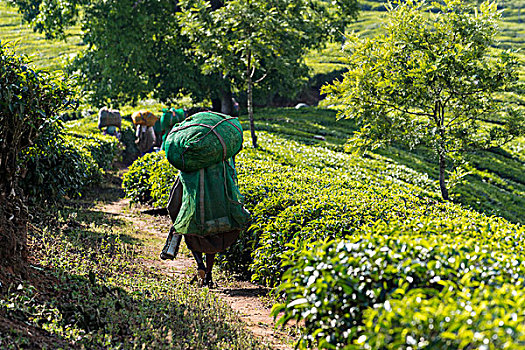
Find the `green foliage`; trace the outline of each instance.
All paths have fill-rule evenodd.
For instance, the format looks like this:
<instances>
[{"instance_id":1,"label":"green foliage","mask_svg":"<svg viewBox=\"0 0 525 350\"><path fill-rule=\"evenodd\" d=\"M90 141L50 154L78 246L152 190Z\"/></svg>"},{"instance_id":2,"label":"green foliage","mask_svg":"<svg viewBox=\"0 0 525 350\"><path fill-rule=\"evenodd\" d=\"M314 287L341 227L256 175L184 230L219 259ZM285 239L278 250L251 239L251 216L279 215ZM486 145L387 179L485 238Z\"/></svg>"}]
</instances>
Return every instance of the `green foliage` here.
<instances>
[{"instance_id":1,"label":"green foliage","mask_svg":"<svg viewBox=\"0 0 525 350\"><path fill-rule=\"evenodd\" d=\"M293 94L299 79L306 75L306 67L302 62L302 58L308 49L322 46L329 37L337 36L344 31L344 26L357 14L357 2L352 0L337 1L337 5L332 9L322 3L311 1L258 1L232 0L224 2L224 6L214 7L209 1L193 0L180 1L182 11L179 17L183 27L182 33L188 37L196 54L204 59L202 70L204 74L219 74L226 77L233 86L240 90L246 89L249 81L262 81L263 90L272 89L271 94Z\"/></svg>"},{"instance_id":2,"label":"green foliage","mask_svg":"<svg viewBox=\"0 0 525 350\"><path fill-rule=\"evenodd\" d=\"M456 289L453 284L439 293L426 290L414 290L401 298L391 300L386 306L379 304L366 312L366 330L360 339L360 345L365 348L398 349L419 348L454 349L481 348L504 349L519 349L523 347L525 336L523 313L525 305L522 287L509 284L495 287L482 284L477 288L473 288L477 284L472 284L472 288Z\"/></svg>"},{"instance_id":3,"label":"green foliage","mask_svg":"<svg viewBox=\"0 0 525 350\"><path fill-rule=\"evenodd\" d=\"M148 181L151 187L151 196L153 201L152 204L155 207L166 207L169 197L169 192L173 185L179 173L180 172L168 162L162 150L158 153L162 155L162 159L153 164L151 168L151 174Z\"/></svg>"},{"instance_id":4,"label":"green foliage","mask_svg":"<svg viewBox=\"0 0 525 350\"><path fill-rule=\"evenodd\" d=\"M47 38L66 38L65 30L76 22L75 20L79 13L79 1L75 0L66 0L61 2L41 0L7 0L18 7L25 20L32 23L35 31L45 34Z\"/></svg>"},{"instance_id":5,"label":"green foliage","mask_svg":"<svg viewBox=\"0 0 525 350\"><path fill-rule=\"evenodd\" d=\"M68 133L68 136L71 136L71 141L77 144L78 147L87 149L90 153L94 161L101 170L110 168L112 164L119 152L119 143L117 139L108 135L96 134L86 134Z\"/></svg>"},{"instance_id":6,"label":"green foliage","mask_svg":"<svg viewBox=\"0 0 525 350\"><path fill-rule=\"evenodd\" d=\"M30 56L35 67L44 68L50 70L56 70L63 69L67 63L69 59L73 57L84 48L79 35L80 30L79 26L74 27L66 31L67 40L48 40L42 35L36 32L28 25L24 23L24 17L17 12L17 7L9 5L12 2L0 1L0 25L2 28L2 41L5 42L17 43L17 51Z\"/></svg>"},{"instance_id":7,"label":"green foliage","mask_svg":"<svg viewBox=\"0 0 525 350\"><path fill-rule=\"evenodd\" d=\"M118 140L110 136L98 135L84 135L64 133L47 140L42 140L22 153L20 161L26 171L21 181L21 185L26 195L33 199L42 200L57 200L64 196L74 197L81 195L86 188L100 181L105 169L108 169L119 152Z\"/></svg>"},{"instance_id":8,"label":"green foliage","mask_svg":"<svg viewBox=\"0 0 525 350\"><path fill-rule=\"evenodd\" d=\"M87 96L94 102L117 105L129 101L133 102L150 95L165 101L176 98L178 92L190 92L199 100L220 95L218 91L233 83L240 89L244 88L247 71L255 70L251 74L255 80L265 78L260 93L270 88L283 95L292 93L297 82L308 73L301 59L308 47L321 47L328 36L340 36L346 24L356 16L358 3L354 0L338 0L329 5L322 2L310 1L228 1L209 12L209 1L179 1L136 2L131 0L114 2L97 1L91 2L72 0L58 2L51 0L11 0L36 30L43 32L49 37L64 37L67 28L77 23L82 23L84 33L82 39L89 49L81 56L77 56L70 69L78 71L83 86L92 93ZM165 20L180 10L187 11L187 16L180 16L175 20ZM188 37L181 35L181 28L192 28L187 31ZM246 59L249 51L251 58Z\"/></svg>"},{"instance_id":9,"label":"green foliage","mask_svg":"<svg viewBox=\"0 0 525 350\"><path fill-rule=\"evenodd\" d=\"M166 168L156 164L163 161L167 162L163 151L160 152L148 153L138 159L130 166L128 172L124 173L122 185L126 194L126 197L130 198L132 203L152 203L152 185L151 178L156 169ZM169 185L164 192L165 197L169 195ZM158 179L162 179L163 175L157 174L155 178ZM161 184L156 184L157 189L161 187ZM155 200L159 200L157 197Z\"/></svg>"},{"instance_id":10,"label":"green foliage","mask_svg":"<svg viewBox=\"0 0 525 350\"><path fill-rule=\"evenodd\" d=\"M426 13L430 6L421 1L410 1L390 6L385 26L385 34L372 39L360 40L354 36L347 42L349 71L344 74L344 79L325 87L323 91L328 93L328 101L344 106L339 117L355 118L361 128L353 140L353 145L357 147L375 146L394 141L402 142L413 148L422 144L434 150L439 157L440 171L440 182L443 198L448 199L448 192L445 183L445 165L467 151L502 144L525 133L525 120L520 110L513 106L500 100L496 93L512 90L517 84L519 59L509 51L503 51L491 58L490 46L494 44L499 15L495 4L483 3L477 11L457 1L433 4L435 13ZM483 121L493 115L499 115L501 123L488 125Z\"/></svg>"},{"instance_id":11,"label":"green foliage","mask_svg":"<svg viewBox=\"0 0 525 350\"><path fill-rule=\"evenodd\" d=\"M112 2L98 1L87 2L76 0L61 1L47 0L13 0L12 2L35 29L43 33L48 37L66 37L68 29L79 22L82 26L82 41L88 47L83 53L74 57L67 69L77 72L88 99L96 104L116 106L129 101L134 102L147 96L151 96L164 100L175 98L183 86L198 96L206 95L207 89L203 91L198 72L193 63L186 55L187 44L179 34L180 30L177 21L172 20L178 3L170 1L151 2L121 1Z\"/></svg>"},{"instance_id":12,"label":"green foliage","mask_svg":"<svg viewBox=\"0 0 525 350\"><path fill-rule=\"evenodd\" d=\"M446 296L448 289L442 288L449 283L457 287L457 294L476 292L474 299L479 296L486 298L497 288L505 284L520 285L525 282L525 266L522 262L522 239L525 229L508 223L503 220L473 214L469 217L428 218L424 216L397 223L380 223L361 228L345 241L332 241L314 246L305 244L298 239L290 246L299 252L287 253L287 269L278 290L287 297L284 302L275 307L274 313L284 312L279 322L284 323L291 319L304 320L306 331L302 341L302 347L315 342L320 348L341 347L348 346L365 334L371 335L378 330L375 317L382 317L383 334L376 337L377 341L372 348L381 348L390 337L404 340L407 327L392 328L388 326L413 322L410 312L397 314L391 310L390 300L401 298L410 290L428 291L435 294L442 291ZM436 329L429 333L438 341L448 342L447 331L463 325L460 318L453 318L447 326L436 321ZM483 314L471 314L473 323L466 326L474 332L478 324L491 320ZM442 299L437 294L434 306L439 299L446 309L455 296L448 293L448 298ZM420 319L425 324L425 318L433 317L433 313L423 308ZM460 348L466 348L466 336L459 339ZM486 329L486 334L490 339L494 334ZM363 315L365 311L370 314L365 322ZM518 312L523 306L519 306L511 312ZM419 330L421 337L425 338L423 330ZM369 311L381 307L386 310ZM524 334L515 334L518 338Z\"/></svg>"},{"instance_id":13,"label":"green foliage","mask_svg":"<svg viewBox=\"0 0 525 350\"><path fill-rule=\"evenodd\" d=\"M168 163L163 150L156 153L149 153L138 159L131 165L128 171L123 178L123 187L128 198L130 198L132 203L150 204L155 207L166 207L169 197L169 192L178 175L179 171Z\"/></svg>"},{"instance_id":14,"label":"green foliage","mask_svg":"<svg viewBox=\"0 0 525 350\"><path fill-rule=\"evenodd\" d=\"M191 91L198 97L206 96L208 91L201 79L195 62L187 56L188 44L180 34L180 27L173 14L177 11L177 3L172 1L140 2L127 0L114 2L96 1L84 6L82 21L87 30L84 40L90 45L90 49L74 62L73 68L81 71L83 84L87 90L92 91L91 100L100 104L118 105L129 101L134 102L147 96L152 96L163 101L175 98L180 90Z\"/></svg>"},{"instance_id":15,"label":"green foliage","mask_svg":"<svg viewBox=\"0 0 525 350\"><path fill-rule=\"evenodd\" d=\"M120 131L121 135L120 140L121 145L118 147L123 148L121 155L122 155L122 159L118 159L125 164L130 164L136 158L139 153L138 149L135 143L136 138L135 133L135 127L131 121L127 119L123 119ZM101 136L101 130L98 129L97 116L96 114L91 113L91 115L65 123L65 127L68 133L85 135L83 137L97 137ZM89 110L85 113L89 114Z\"/></svg>"},{"instance_id":16,"label":"green foliage","mask_svg":"<svg viewBox=\"0 0 525 350\"><path fill-rule=\"evenodd\" d=\"M29 147L40 137L54 132L53 125L56 121L59 112L67 108L71 101L74 92L69 85L70 81L60 73L53 74L42 70L33 70L27 57L18 55L11 47L0 41L0 113L2 117L0 121L0 156L2 160L0 164L0 194L4 195L9 194L17 187L17 159L20 152Z\"/></svg>"},{"instance_id":17,"label":"green foliage","mask_svg":"<svg viewBox=\"0 0 525 350\"><path fill-rule=\"evenodd\" d=\"M441 281L446 280L459 285L455 294L466 288L475 290L481 281L492 286L525 283L525 265L521 263L523 227L499 218L492 218L441 200L436 190L436 181L422 172L430 170L425 154L410 153L402 148L391 148L379 154L366 152L363 156L343 153L341 145L354 126L350 121L336 122L334 111L303 109L262 110L257 119L258 127L270 132L260 132L260 149L246 147L236 158L239 186L253 219L251 227L242 234L237 243L216 258L223 268L243 276L250 276L259 283L277 287L285 301L278 309L284 312L281 324L293 318L306 326L301 346L317 345L321 348L343 344L351 348L357 340L369 339L372 348L381 348L372 335L375 331L369 320L384 314L370 314L388 300L391 305L410 290L445 294ZM507 151L495 149L478 157L494 157L485 173L504 182L514 181L517 191L521 182L520 164L522 155L515 153L523 147L517 142ZM405 333L389 334L389 320L408 327L411 315L408 311L405 318L385 314L380 334L399 338ZM496 176L497 163L507 163L498 174L509 173L508 178ZM486 184L474 179L475 190L487 189ZM468 203L483 202L481 194L475 194ZM170 185L161 185L156 188L166 196ZM481 158L471 162L479 167L470 170L481 172ZM449 339L444 331L435 335L436 339ZM460 329L461 324L451 321L449 329ZM493 289L482 287L487 299ZM501 196L514 202L519 196ZM411 168L397 163L398 159L406 162ZM314 139L313 135L323 135L325 140ZM477 324L484 324L483 318L476 318ZM423 323L420 335L427 331ZM522 214L518 205L512 209ZM440 295L429 303L436 304ZM503 310L497 306L494 315ZM470 187L460 187L466 193Z\"/></svg>"},{"instance_id":18,"label":"green foliage","mask_svg":"<svg viewBox=\"0 0 525 350\"><path fill-rule=\"evenodd\" d=\"M29 281L39 281L33 285L26 283L3 286L0 296L0 318L24 327L10 329L0 337L0 348L47 348L126 349L144 348L167 349L264 349L227 305L220 302L217 297L206 289L198 289L189 285L186 277L172 279L144 267L144 259L152 260L156 258L147 255L142 246L151 244L151 237L141 238L133 235L137 228L110 214L106 214L86 205L86 200L72 207L54 207L45 214L53 218L51 222L33 223L39 227L31 233L32 244L35 248L34 258L39 264L30 268L31 273L37 275ZM25 331L28 326L31 330L34 336ZM49 345L43 344L46 339Z\"/></svg>"}]
</instances>

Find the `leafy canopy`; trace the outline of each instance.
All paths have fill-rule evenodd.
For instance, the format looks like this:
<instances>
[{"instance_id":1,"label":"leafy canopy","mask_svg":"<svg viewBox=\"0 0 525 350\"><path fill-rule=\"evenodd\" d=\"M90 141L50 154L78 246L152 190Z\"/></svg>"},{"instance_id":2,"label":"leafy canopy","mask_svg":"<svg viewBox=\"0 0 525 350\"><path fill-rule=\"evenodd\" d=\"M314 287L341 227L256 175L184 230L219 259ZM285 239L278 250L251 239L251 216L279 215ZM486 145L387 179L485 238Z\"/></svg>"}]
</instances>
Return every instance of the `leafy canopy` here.
<instances>
[{"instance_id":1,"label":"leafy canopy","mask_svg":"<svg viewBox=\"0 0 525 350\"><path fill-rule=\"evenodd\" d=\"M360 147L372 147L394 141L406 143L411 147L422 145L433 148L440 158L440 168L445 168L445 161L470 150L498 146L525 132L525 120L517 108L501 100L500 93L514 89L518 80L517 68L519 61L511 51L496 51L492 49L498 29L497 22L501 14L494 3L485 2L477 9L458 0L428 3L424 1L412 0L390 4L384 34L370 39L360 39L354 35L348 38L347 46L349 70L341 81L336 81L323 88L330 102L344 106L338 116L342 118L355 118L362 128L351 144ZM498 124L489 124L484 121L498 119Z\"/></svg>"},{"instance_id":2,"label":"leafy canopy","mask_svg":"<svg viewBox=\"0 0 525 350\"><path fill-rule=\"evenodd\" d=\"M308 49L322 46L328 38L333 37L344 31L344 26L349 20L354 19L357 13L357 2L353 0L337 0L337 11L329 11L329 7L312 1L302 0L274 0L270 1L248 0L234 0L224 1L222 6L214 8L210 2L203 0L183 0L179 2L182 10L179 14L183 34L187 36L192 45L192 52L205 61L200 68L204 74L217 74L225 78L235 87L240 90L246 87L246 74L250 74L254 81L264 84L268 82L277 91L292 91L296 87L298 80L306 74L307 68L302 59Z\"/></svg>"},{"instance_id":3,"label":"leafy canopy","mask_svg":"<svg viewBox=\"0 0 525 350\"><path fill-rule=\"evenodd\" d=\"M247 65L254 69L254 81L263 78L264 89L286 93L294 91L299 80L306 75L307 70L302 61L302 56L308 48L319 46L329 37L340 31L348 20L355 18L357 7L357 0L335 0L336 5L310 0L274 0L270 1L238 0L221 1L187 0L178 1L164 0L155 1L129 0L108 1L64 0L9 0L14 3L35 28L50 37L65 37L65 28L78 22L82 24L83 39L88 46L87 52L77 59L74 66L83 77L82 82L86 90L94 92L90 95L92 102L118 104L138 99L150 95L165 101L175 97L180 91L193 94L196 100L218 95L217 90L229 90L231 86L241 89L245 87ZM248 48L252 58L247 58Z\"/></svg>"}]
</instances>

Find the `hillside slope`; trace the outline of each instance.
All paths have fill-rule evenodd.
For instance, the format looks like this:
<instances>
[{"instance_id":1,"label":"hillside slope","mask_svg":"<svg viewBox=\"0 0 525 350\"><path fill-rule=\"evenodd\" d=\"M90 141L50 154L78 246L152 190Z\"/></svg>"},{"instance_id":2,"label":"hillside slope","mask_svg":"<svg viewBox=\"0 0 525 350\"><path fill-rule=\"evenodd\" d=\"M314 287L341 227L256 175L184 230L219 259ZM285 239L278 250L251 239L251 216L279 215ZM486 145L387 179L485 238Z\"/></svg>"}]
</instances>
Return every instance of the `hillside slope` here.
<instances>
[{"instance_id":1,"label":"hillside slope","mask_svg":"<svg viewBox=\"0 0 525 350\"><path fill-rule=\"evenodd\" d=\"M465 182L452 190L454 201L487 214L501 216L511 221L525 224L525 139L521 138L510 143L501 149L477 152L469 156L471 174L466 177ZM259 110L255 117L257 129L279 134L279 137L291 139L302 144L342 151L346 141L356 129L352 121L345 120L336 121L336 112L331 110L312 108L304 109L275 109ZM384 162L405 166L408 172L416 172L432 181L436 181L438 176L437 164L433 154L425 150L410 150L400 147L391 146L385 149L380 149L366 157L381 157ZM324 137L324 142L313 137L317 135ZM437 184L434 184L433 191L438 191Z\"/></svg>"},{"instance_id":2,"label":"hillside slope","mask_svg":"<svg viewBox=\"0 0 525 350\"><path fill-rule=\"evenodd\" d=\"M23 23L22 16L18 13L16 8L9 5L4 1L0 0L0 41L3 43L9 42L18 45L20 52L30 56L37 67L46 68L52 70L61 69L67 61L85 47L80 38L80 29L77 27L68 31L69 37L65 42L60 40L47 40L44 35L34 32L28 23Z\"/></svg>"}]
</instances>

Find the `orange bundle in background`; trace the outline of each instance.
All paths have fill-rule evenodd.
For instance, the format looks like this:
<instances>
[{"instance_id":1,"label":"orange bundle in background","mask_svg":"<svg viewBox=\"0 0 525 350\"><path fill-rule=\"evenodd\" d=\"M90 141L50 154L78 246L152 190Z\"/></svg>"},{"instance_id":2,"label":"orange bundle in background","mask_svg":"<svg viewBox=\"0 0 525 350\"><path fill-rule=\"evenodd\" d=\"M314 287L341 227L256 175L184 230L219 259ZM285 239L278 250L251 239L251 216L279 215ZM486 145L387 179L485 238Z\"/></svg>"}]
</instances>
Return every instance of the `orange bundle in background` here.
<instances>
[{"instance_id":1,"label":"orange bundle in background","mask_svg":"<svg viewBox=\"0 0 525 350\"><path fill-rule=\"evenodd\" d=\"M154 125L159 118L152 113L152 112L145 110L139 110L141 111L137 111L132 114L131 118L134 124L137 125L154 126Z\"/></svg>"}]
</instances>

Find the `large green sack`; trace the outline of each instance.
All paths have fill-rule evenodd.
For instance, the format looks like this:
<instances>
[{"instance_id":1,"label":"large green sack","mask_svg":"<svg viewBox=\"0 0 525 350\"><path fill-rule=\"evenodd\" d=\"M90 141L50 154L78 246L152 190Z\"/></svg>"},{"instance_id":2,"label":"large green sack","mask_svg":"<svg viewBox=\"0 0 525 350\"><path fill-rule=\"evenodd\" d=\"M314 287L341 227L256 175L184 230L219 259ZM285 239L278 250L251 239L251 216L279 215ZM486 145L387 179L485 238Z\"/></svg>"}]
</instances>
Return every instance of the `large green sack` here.
<instances>
[{"instance_id":1,"label":"large green sack","mask_svg":"<svg viewBox=\"0 0 525 350\"><path fill-rule=\"evenodd\" d=\"M232 159L195 172L183 172L179 173L179 179L182 184L182 202L176 218L174 220L173 226L175 233L200 236L209 236L232 231L245 229L250 219L250 214L243 206L243 198L237 186L237 179Z\"/></svg>"},{"instance_id":2,"label":"large green sack","mask_svg":"<svg viewBox=\"0 0 525 350\"><path fill-rule=\"evenodd\" d=\"M194 172L200 169L206 168L233 157L242 149L243 137L242 127L238 119L227 115L211 112L201 112L193 115L187 118L180 124L172 128L164 143L164 148L169 162L178 169L185 172Z\"/></svg>"}]
</instances>

